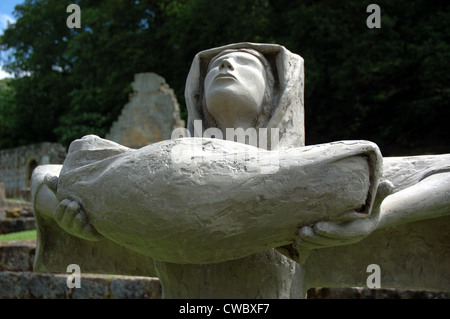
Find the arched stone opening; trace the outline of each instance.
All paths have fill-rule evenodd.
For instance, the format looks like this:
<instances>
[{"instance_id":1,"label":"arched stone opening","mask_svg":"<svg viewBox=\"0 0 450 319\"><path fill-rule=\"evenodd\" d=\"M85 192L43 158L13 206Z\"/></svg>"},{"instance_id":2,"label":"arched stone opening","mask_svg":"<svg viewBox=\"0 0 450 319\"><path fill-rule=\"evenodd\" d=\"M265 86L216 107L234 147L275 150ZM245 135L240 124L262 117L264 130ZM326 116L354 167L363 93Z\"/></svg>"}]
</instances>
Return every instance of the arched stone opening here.
<instances>
[{"instance_id":1,"label":"arched stone opening","mask_svg":"<svg viewBox=\"0 0 450 319\"><path fill-rule=\"evenodd\" d=\"M32 158L28 160L28 163L26 167L26 186L27 188L30 187L31 179L32 174L34 169L39 165L36 159Z\"/></svg>"}]
</instances>

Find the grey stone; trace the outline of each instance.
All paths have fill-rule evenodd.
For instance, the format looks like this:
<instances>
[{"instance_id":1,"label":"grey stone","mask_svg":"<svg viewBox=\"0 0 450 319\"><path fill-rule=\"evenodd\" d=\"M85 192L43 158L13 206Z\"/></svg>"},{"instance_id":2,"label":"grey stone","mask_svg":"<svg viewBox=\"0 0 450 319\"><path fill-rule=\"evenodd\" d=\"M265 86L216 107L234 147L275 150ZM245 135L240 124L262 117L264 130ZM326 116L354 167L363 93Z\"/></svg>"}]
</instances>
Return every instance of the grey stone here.
<instances>
[{"instance_id":1,"label":"grey stone","mask_svg":"<svg viewBox=\"0 0 450 319\"><path fill-rule=\"evenodd\" d=\"M33 173L32 191L41 238L36 261L37 269L61 269L73 251L91 250L97 254L110 253L117 265L116 272L143 270L159 275L165 298L304 298L310 287L361 287L367 284L367 265L381 264L381 284L386 288L400 288L449 290L450 242L448 238L450 207L450 154L422 157L383 159L377 145L367 141L342 141L304 147L303 98L303 59L278 45L239 43L200 52L195 56L186 85L186 99L189 115L186 135L194 137L161 141L136 150L95 136L87 136L72 143L63 167L42 166ZM270 128L270 144L252 144L251 133ZM96 265L79 255L79 259L101 272L102 257ZM132 253L132 262L119 263L128 250ZM55 237L72 246L58 246L50 239ZM154 268L142 262L138 255L146 256ZM234 130L233 139L228 139L228 129ZM57 187L48 180L58 179Z\"/></svg>"},{"instance_id":2,"label":"grey stone","mask_svg":"<svg viewBox=\"0 0 450 319\"><path fill-rule=\"evenodd\" d=\"M154 278L123 276L97 275L91 274L82 274L80 280L81 286L78 288L67 288L67 281L68 275L62 274L57 274L25 272L0 271L0 299L161 299L161 287L158 279Z\"/></svg>"},{"instance_id":3,"label":"grey stone","mask_svg":"<svg viewBox=\"0 0 450 319\"><path fill-rule=\"evenodd\" d=\"M163 140L169 139L173 130L178 127L184 127L184 122L180 117L180 109L173 90L169 87L164 78L154 73L141 73L135 75L132 85L134 92L130 97L130 101L124 107L121 114L116 122L115 121L106 136L106 138L132 148L139 148L155 142Z\"/></svg>"},{"instance_id":4,"label":"grey stone","mask_svg":"<svg viewBox=\"0 0 450 319\"><path fill-rule=\"evenodd\" d=\"M24 299L29 296L28 292L28 288L29 278L30 273L12 272L4 271L0 271L0 299Z\"/></svg>"},{"instance_id":5,"label":"grey stone","mask_svg":"<svg viewBox=\"0 0 450 319\"><path fill-rule=\"evenodd\" d=\"M427 291L407 290L385 289L354 288L353 288L316 288L308 290L308 299L450 299L450 294L443 292Z\"/></svg>"},{"instance_id":6,"label":"grey stone","mask_svg":"<svg viewBox=\"0 0 450 319\"><path fill-rule=\"evenodd\" d=\"M112 298L117 299L161 299L161 288L159 280L156 278L139 277L123 276L115 276L111 281L111 286L110 284Z\"/></svg>"},{"instance_id":7,"label":"grey stone","mask_svg":"<svg viewBox=\"0 0 450 319\"><path fill-rule=\"evenodd\" d=\"M34 144L8 149L0 150L0 181L4 183L6 196L8 198L21 198L22 195L28 194L29 190L32 171L37 165L58 164L62 164L66 155L66 150L61 144L55 143L44 142L42 143Z\"/></svg>"},{"instance_id":8,"label":"grey stone","mask_svg":"<svg viewBox=\"0 0 450 319\"><path fill-rule=\"evenodd\" d=\"M46 299L64 299L68 298L69 292L69 288L67 288L66 280L66 276L57 276L50 274L18 273L24 275L29 278L28 287L29 298Z\"/></svg>"},{"instance_id":9,"label":"grey stone","mask_svg":"<svg viewBox=\"0 0 450 319\"><path fill-rule=\"evenodd\" d=\"M5 186L3 182L0 182L0 210L5 207L6 203L6 199Z\"/></svg>"},{"instance_id":10,"label":"grey stone","mask_svg":"<svg viewBox=\"0 0 450 319\"><path fill-rule=\"evenodd\" d=\"M0 242L0 271L31 271L33 267L34 258L35 254L35 241L13 241L11 242Z\"/></svg>"},{"instance_id":11,"label":"grey stone","mask_svg":"<svg viewBox=\"0 0 450 319\"><path fill-rule=\"evenodd\" d=\"M81 286L80 288L65 288L69 290L71 300L72 299L106 299L110 298L110 280L103 276L87 275L83 275L80 280ZM67 280L67 276L61 276L65 280ZM64 285L66 285L66 281L64 281Z\"/></svg>"},{"instance_id":12,"label":"grey stone","mask_svg":"<svg viewBox=\"0 0 450 319\"><path fill-rule=\"evenodd\" d=\"M36 229L36 223L34 217L21 217L17 218L1 220L0 221L0 234L4 234L23 231Z\"/></svg>"}]
</instances>

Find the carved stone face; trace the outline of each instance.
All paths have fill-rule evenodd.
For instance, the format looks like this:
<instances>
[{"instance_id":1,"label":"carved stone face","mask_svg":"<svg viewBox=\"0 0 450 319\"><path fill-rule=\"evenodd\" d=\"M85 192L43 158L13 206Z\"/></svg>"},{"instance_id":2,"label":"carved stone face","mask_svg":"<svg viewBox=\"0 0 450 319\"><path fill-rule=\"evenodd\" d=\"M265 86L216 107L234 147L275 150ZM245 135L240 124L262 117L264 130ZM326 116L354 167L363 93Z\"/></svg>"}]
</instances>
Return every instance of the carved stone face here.
<instances>
[{"instance_id":1,"label":"carved stone face","mask_svg":"<svg viewBox=\"0 0 450 319\"><path fill-rule=\"evenodd\" d=\"M222 55L215 59L210 63L204 84L206 104L208 112L213 116L221 129L235 127L247 128L251 126L255 119L261 111L262 104L266 88L266 83L265 68L259 59L250 53L242 52L233 52Z\"/></svg>"}]
</instances>

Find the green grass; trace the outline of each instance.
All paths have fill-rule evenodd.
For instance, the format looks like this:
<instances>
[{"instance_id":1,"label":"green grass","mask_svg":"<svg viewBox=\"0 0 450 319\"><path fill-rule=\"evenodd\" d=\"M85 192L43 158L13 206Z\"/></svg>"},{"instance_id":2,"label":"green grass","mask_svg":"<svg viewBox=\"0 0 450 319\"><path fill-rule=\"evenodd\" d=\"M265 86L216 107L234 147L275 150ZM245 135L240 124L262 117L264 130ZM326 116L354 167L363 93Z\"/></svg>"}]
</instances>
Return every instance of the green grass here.
<instances>
[{"instance_id":1,"label":"green grass","mask_svg":"<svg viewBox=\"0 0 450 319\"><path fill-rule=\"evenodd\" d=\"M0 242L5 241L10 241L29 240L35 240L37 236L36 231L37 230L26 230L28 231L24 231L6 234L0 235Z\"/></svg>"},{"instance_id":2,"label":"green grass","mask_svg":"<svg viewBox=\"0 0 450 319\"><path fill-rule=\"evenodd\" d=\"M15 198L8 198L7 197L6 202L17 203L22 203L27 204L31 202L29 202L21 199Z\"/></svg>"}]
</instances>

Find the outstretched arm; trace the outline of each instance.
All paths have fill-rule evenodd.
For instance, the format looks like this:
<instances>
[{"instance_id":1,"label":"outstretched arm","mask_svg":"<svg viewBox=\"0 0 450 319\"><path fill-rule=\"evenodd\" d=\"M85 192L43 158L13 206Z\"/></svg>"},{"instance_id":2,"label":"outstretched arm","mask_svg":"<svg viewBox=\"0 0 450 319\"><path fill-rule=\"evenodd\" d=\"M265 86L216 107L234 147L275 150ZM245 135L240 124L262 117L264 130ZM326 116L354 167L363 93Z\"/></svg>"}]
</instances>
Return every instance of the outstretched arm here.
<instances>
[{"instance_id":1,"label":"outstretched arm","mask_svg":"<svg viewBox=\"0 0 450 319\"><path fill-rule=\"evenodd\" d=\"M322 221L310 226L305 226L300 229L297 237L294 242L294 247L298 250L308 250L335 246L352 244L361 240L371 233L379 225L382 208L382 203L393 191L393 184L389 181L382 181L378 186L373 208L370 215L357 213L349 214L341 221Z\"/></svg>"},{"instance_id":2,"label":"outstretched arm","mask_svg":"<svg viewBox=\"0 0 450 319\"><path fill-rule=\"evenodd\" d=\"M92 241L96 241L104 238L91 225L87 216L77 202L66 199L60 203L56 197L59 173L61 169L61 165L44 165L37 168L33 174L33 201L35 214L44 219L49 220L53 220L63 229L70 234L83 239Z\"/></svg>"},{"instance_id":3,"label":"outstretched arm","mask_svg":"<svg viewBox=\"0 0 450 319\"><path fill-rule=\"evenodd\" d=\"M85 166L77 166L78 161L74 161L60 174L57 192L62 212L69 208L69 217L79 213L79 207L83 208L93 227L102 235L126 247L159 259L173 262L208 263L246 256L259 251L292 243L293 235L300 225L307 225L322 219L333 220L339 219L344 214L364 209L370 213L379 178L379 151L373 143L358 141L339 142L276 152L262 150L230 141L210 139L181 139L160 142L139 150L97 161L85 161ZM274 169L274 156L278 157L276 170L269 170L271 174L261 174L261 168L268 164ZM68 220L66 224L63 212L60 225L75 225ZM187 162L181 161L173 155L186 155ZM77 159L89 157L79 153ZM76 201L78 206L65 200ZM89 146L96 142L89 139ZM194 148L200 140L199 149Z\"/></svg>"},{"instance_id":4,"label":"outstretched arm","mask_svg":"<svg viewBox=\"0 0 450 319\"><path fill-rule=\"evenodd\" d=\"M377 198L372 215L367 218L362 218L355 215L355 219L347 221L337 222L333 222L327 221L319 222L312 226L306 226L301 228L295 242L295 247L299 250L309 250L313 249L352 244L361 240L368 236L374 230L426 219L434 218L450 214L450 172L442 172L427 177L415 184L392 194L393 186L390 182L382 182L379 187Z\"/></svg>"},{"instance_id":5,"label":"outstretched arm","mask_svg":"<svg viewBox=\"0 0 450 319\"><path fill-rule=\"evenodd\" d=\"M450 172L445 172L432 175L427 177L416 184L391 195L383 202L381 211L380 220L377 228L383 228L393 226L399 224L412 222L424 219L434 218L450 214Z\"/></svg>"}]
</instances>

